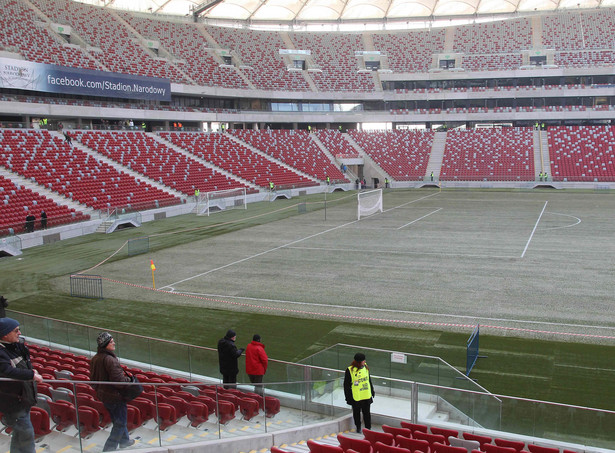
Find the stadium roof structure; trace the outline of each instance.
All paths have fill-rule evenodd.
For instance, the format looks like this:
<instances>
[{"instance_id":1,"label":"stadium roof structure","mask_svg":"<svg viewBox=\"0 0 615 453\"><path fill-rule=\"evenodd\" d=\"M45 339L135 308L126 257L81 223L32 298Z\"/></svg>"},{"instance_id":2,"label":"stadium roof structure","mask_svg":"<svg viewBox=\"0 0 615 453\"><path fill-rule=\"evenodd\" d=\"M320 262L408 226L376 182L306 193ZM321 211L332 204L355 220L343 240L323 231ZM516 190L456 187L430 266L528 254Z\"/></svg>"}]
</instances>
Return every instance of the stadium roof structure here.
<instances>
[{"instance_id":1,"label":"stadium roof structure","mask_svg":"<svg viewBox=\"0 0 615 453\"><path fill-rule=\"evenodd\" d=\"M107 7L160 14L169 14L185 16L194 15L205 19L235 21L248 21L252 23L290 22L294 23L313 22L341 22L403 20L432 20L436 18L490 16L545 12L570 9L583 9L615 6L615 0L78 0L83 2Z\"/></svg>"}]
</instances>

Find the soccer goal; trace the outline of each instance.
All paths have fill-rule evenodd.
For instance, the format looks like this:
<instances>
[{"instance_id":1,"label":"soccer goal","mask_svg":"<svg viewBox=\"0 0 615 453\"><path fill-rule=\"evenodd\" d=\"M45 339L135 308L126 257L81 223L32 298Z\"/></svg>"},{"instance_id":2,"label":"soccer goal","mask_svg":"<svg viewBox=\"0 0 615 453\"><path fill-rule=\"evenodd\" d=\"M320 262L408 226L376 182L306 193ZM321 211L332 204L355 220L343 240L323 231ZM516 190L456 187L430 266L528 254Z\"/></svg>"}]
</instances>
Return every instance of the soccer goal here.
<instances>
[{"instance_id":1,"label":"soccer goal","mask_svg":"<svg viewBox=\"0 0 615 453\"><path fill-rule=\"evenodd\" d=\"M370 190L372 191L360 192L358 194L358 220L364 217L372 215L378 212L383 212L383 193L382 189Z\"/></svg>"},{"instance_id":2,"label":"soccer goal","mask_svg":"<svg viewBox=\"0 0 615 453\"><path fill-rule=\"evenodd\" d=\"M212 213L233 209L247 209L246 194L246 188L236 188L234 189L229 189L209 192L199 195L196 208L196 212L198 216L210 215Z\"/></svg>"}]
</instances>

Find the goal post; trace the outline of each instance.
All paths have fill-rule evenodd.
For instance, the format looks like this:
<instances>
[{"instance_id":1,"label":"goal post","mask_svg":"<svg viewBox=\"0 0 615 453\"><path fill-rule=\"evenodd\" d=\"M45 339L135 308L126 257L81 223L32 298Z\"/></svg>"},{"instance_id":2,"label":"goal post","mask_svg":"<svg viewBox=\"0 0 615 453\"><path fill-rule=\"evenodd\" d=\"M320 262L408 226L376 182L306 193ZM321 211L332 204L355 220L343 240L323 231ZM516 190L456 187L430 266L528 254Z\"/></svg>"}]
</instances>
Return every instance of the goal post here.
<instances>
[{"instance_id":1,"label":"goal post","mask_svg":"<svg viewBox=\"0 0 615 453\"><path fill-rule=\"evenodd\" d=\"M197 216L208 216L213 213L233 209L247 209L246 188L237 188L233 189L229 189L207 192L199 195L196 207L196 212Z\"/></svg>"},{"instance_id":2,"label":"goal post","mask_svg":"<svg viewBox=\"0 0 615 453\"><path fill-rule=\"evenodd\" d=\"M383 193L382 189L377 189L364 192L360 192L357 194L358 202L358 212L357 216L359 221L362 217L366 217L374 214L378 212L383 212Z\"/></svg>"}]
</instances>

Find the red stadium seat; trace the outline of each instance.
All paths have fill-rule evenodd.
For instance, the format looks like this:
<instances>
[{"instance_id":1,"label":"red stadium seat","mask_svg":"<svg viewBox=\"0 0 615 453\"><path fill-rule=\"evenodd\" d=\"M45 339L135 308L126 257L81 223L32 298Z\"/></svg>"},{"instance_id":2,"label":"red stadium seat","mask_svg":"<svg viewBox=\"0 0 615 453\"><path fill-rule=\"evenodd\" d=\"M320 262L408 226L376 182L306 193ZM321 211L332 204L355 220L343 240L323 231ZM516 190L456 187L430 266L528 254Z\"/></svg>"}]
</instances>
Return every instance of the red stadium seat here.
<instances>
[{"instance_id":1,"label":"red stadium seat","mask_svg":"<svg viewBox=\"0 0 615 453\"><path fill-rule=\"evenodd\" d=\"M248 421L250 420L259 413L259 404L257 400L250 398L247 397L243 398L239 398L239 408L240 412L243 416L243 419Z\"/></svg>"},{"instance_id":2,"label":"red stadium seat","mask_svg":"<svg viewBox=\"0 0 615 453\"><path fill-rule=\"evenodd\" d=\"M431 433L444 436L447 446L449 443L448 438L452 436L453 437L458 437L458 431L456 430L443 428L435 427L431 426L430 429Z\"/></svg>"},{"instance_id":3,"label":"red stadium seat","mask_svg":"<svg viewBox=\"0 0 615 453\"><path fill-rule=\"evenodd\" d=\"M413 452L418 451L424 453L430 453L430 445L427 440L423 440L411 438L407 438L403 436L398 436L396 439L398 446L405 448Z\"/></svg>"},{"instance_id":4,"label":"red stadium seat","mask_svg":"<svg viewBox=\"0 0 615 453\"><path fill-rule=\"evenodd\" d=\"M559 453L559 449L558 448L548 447L541 446L532 444L528 444L528 450L532 453ZM565 449L564 452L566 451Z\"/></svg>"},{"instance_id":5,"label":"red stadium seat","mask_svg":"<svg viewBox=\"0 0 615 453\"><path fill-rule=\"evenodd\" d=\"M395 427L383 424L382 427L383 432L392 434L396 437L399 435L406 437L412 437L412 433L410 429L406 428Z\"/></svg>"},{"instance_id":6,"label":"red stadium seat","mask_svg":"<svg viewBox=\"0 0 615 453\"><path fill-rule=\"evenodd\" d=\"M273 417L280 412L280 402L277 398L268 396L267 395L264 399L265 410L266 416L267 418L271 418Z\"/></svg>"},{"instance_id":7,"label":"red stadium seat","mask_svg":"<svg viewBox=\"0 0 615 453\"><path fill-rule=\"evenodd\" d=\"M495 438L494 443L498 446L503 447L507 447L512 448L519 452L524 449L525 445L526 444L522 441L517 441L499 438Z\"/></svg>"},{"instance_id":8,"label":"red stadium seat","mask_svg":"<svg viewBox=\"0 0 615 453\"><path fill-rule=\"evenodd\" d=\"M52 432L50 425L50 418L48 413L44 410L36 406L31 408L30 414L30 418L35 432L35 437L36 441L40 440L44 437Z\"/></svg>"},{"instance_id":9,"label":"red stadium seat","mask_svg":"<svg viewBox=\"0 0 615 453\"><path fill-rule=\"evenodd\" d=\"M492 440L492 438L488 436L480 435L477 434L464 432L463 434L463 438L467 440L474 440L479 442L481 446L481 450L482 449L482 445L487 444L491 444Z\"/></svg>"},{"instance_id":10,"label":"red stadium seat","mask_svg":"<svg viewBox=\"0 0 615 453\"><path fill-rule=\"evenodd\" d=\"M372 453L372 446L370 442L366 439L362 439L346 436L342 434L338 434L337 437L339 443L343 450L346 451L352 449L359 453Z\"/></svg>"},{"instance_id":11,"label":"red stadium seat","mask_svg":"<svg viewBox=\"0 0 615 453\"><path fill-rule=\"evenodd\" d=\"M428 427L427 425L411 423L409 422L403 421L400 423L402 428L406 428L411 430L413 434L415 431L419 431L427 433L428 431Z\"/></svg>"},{"instance_id":12,"label":"red stadium seat","mask_svg":"<svg viewBox=\"0 0 615 453\"><path fill-rule=\"evenodd\" d=\"M383 442L377 442L374 446L374 453L413 453L408 450L408 449L400 447L390 445L382 443Z\"/></svg>"},{"instance_id":13,"label":"red stadium seat","mask_svg":"<svg viewBox=\"0 0 615 453\"><path fill-rule=\"evenodd\" d=\"M375 446L376 442L380 442L386 445L395 445L395 438L392 434L384 432L379 432L364 428L362 431L365 438L367 440L371 443L373 448Z\"/></svg>"}]
</instances>

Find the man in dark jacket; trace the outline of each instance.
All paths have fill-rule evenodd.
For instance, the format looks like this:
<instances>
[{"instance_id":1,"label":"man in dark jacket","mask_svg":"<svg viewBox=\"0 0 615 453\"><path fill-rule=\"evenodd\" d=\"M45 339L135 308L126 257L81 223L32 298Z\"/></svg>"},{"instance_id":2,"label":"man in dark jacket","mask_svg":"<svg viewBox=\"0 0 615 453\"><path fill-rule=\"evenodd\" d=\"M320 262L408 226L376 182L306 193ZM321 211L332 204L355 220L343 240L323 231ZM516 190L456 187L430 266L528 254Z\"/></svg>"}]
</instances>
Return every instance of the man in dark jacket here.
<instances>
[{"instance_id":1,"label":"man in dark jacket","mask_svg":"<svg viewBox=\"0 0 615 453\"><path fill-rule=\"evenodd\" d=\"M223 377L223 384L234 384L232 385L224 385L224 388L234 388L237 381L237 375L239 371L238 364L238 358L243 354L244 348L238 349L236 345L235 346L236 334L234 330L228 330L224 338L220 339L218 343L218 351L220 371Z\"/></svg>"},{"instance_id":2,"label":"man in dark jacket","mask_svg":"<svg viewBox=\"0 0 615 453\"><path fill-rule=\"evenodd\" d=\"M8 301L4 296L0 296L0 318L2 318L6 317L6 311L5 311L8 306Z\"/></svg>"},{"instance_id":3,"label":"man in dark jacket","mask_svg":"<svg viewBox=\"0 0 615 453\"><path fill-rule=\"evenodd\" d=\"M34 430L30 418L30 408L36 404L36 391L35 382L43 382L42 376L32 368L28 349L20 338L19 322L11 318L0 318L0 377L13 379L16 381L0 381L0 410L4 415L4 423L13 429L10 449L11 453L35 453Z\"/></svg>"},{"instance_id":4,"label":"man in dark jacket","mask_svg":"<svg viewBox=\"0 0 615 453\"><path fill-rule=\"evenodd\" d=\"M113 424L111 432L104 446L102 451L112 451L133 445L135 440L129 438L127 427L127 405L120 391L126 386L107 384L93 385L98 396L110 414ZM107 332L103 332L97 337L98 353L91 359L90 374L90 381L130 382L130 378L123 370L114 352L115 346L113 337Z\"/></svg>"}]
</instances>

